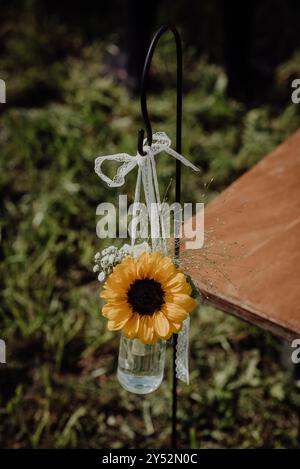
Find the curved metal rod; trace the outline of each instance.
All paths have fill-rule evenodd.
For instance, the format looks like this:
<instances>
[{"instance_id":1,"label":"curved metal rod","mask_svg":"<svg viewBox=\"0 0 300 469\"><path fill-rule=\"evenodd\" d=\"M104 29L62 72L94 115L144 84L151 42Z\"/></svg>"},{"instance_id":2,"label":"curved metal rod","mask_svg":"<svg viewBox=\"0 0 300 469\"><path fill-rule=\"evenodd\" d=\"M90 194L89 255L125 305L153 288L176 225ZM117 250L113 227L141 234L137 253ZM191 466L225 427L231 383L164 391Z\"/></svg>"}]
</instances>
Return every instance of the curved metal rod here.
<instances>
[{"instance_id":1,"label":"curved metal rod","mask_svg":"<svg viewBox=\"0 0 300 469\"><path fill-rule=\"evenodd\" d=\"M153 38L146 57L143 70L141 82L141 94L140 101L142 114L145 125L147 136L147 141L148 145L152 146L152 128L149 117L147 105L147 98L146 91L148 83L148 77L153 55L156 47L162 35L169 30L173 33L176 45L177 59L177 88L176 133L176 151L180 153L181 151L182 116L182 47L180 35L176 27L169 25L164 25L158 29ZM144 130L140 129L138 133L138 151L140 155L145 155L143 148Z\"/></svg>"},{"instance_id":2,"label":"curved metal rod","mask_svg":"<svg viewBox=\"0 0 300 469\"><path fill-rule=\"evenodd\" d=\"M146 58L143 70L141 84L141 110L144 121L147 134L147 141L148 145L152 146L152 130L147 107L147 100L146 91L150 66L155 49L160 38L163 34L169 30L173 33L176 42L177 62L177 95L176 118L176 151L181 154L182 132L182 47L180 34L174 26L166 25L160 28L155 34L150 45ZM173 355L172 366L173 370L172 391L172 448L177 448L177 389L176 366L176 357L177 335L173 335ZM176 202L180 203L181 170L181 165L180 161L176 160L176 175L175 198ZM138 152L141 156L146 154L143 149L144 130L140 129L138 133ZM179 239L175 237L175 256L179 257L180 244Z\"/></svg>"}]
</instances>

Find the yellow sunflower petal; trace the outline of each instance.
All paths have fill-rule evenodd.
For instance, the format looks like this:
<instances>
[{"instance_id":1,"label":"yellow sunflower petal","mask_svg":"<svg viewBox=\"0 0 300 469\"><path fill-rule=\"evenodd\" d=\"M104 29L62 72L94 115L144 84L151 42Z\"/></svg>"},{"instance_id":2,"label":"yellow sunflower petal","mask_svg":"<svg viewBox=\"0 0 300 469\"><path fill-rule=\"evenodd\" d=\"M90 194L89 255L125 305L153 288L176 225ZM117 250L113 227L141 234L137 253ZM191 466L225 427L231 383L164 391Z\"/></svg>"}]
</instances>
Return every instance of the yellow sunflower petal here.
<instances>
[{"instance_id":1,"label":"yellow sunflower petal","mask_svg":"<svg viewBox=\"0 0 300 469\"><path fill-rule=\"evenodd\" d=\"M131 339L138 337L138 335L140 324L140 316L137 314L133 314L123 328L123 331L126 336Z\"/></svg>"},{"instance_id":2,"label":"yellow sunflower petal","mask_svg":"<svg viewBox=\"0 0 300 469\"><path fill-rule=\"evenodd\" d=\"M167 282L164 282L164 287L170 289L178 287L182 287L186 282L186 280L184 274L179 272L175 272L177 273L171 277Z\"/></svg>"},{"instance_id":3,"label":"yellow sunflower petal","mask_svg":"<svg viewBox=\"0 0 300 469\"><path fill-rule=\"evenodd\" d=\"M136 277L136 260L131 256L127 256L122 262L122 263L114 267L113 272L109 278L115 279L116 280L120 282L131 283Z\"/></svg>"},{"instance_id":4,"label":"yellow sunflower petal","mask_svg":"<svg viewBox=\"0 0 300 469\"><path fill-rule=\"evenodd\" d=\"M148 253L143 253L137 260L137 277L138 279L142 279L146 278L149 270L149 262L150 254Z\"/></svg>"},{"instance_id":5,"label":"yellow sunflower petal","mask_svg":"<svg viewBox=\"0 0 300 469\"><path fill-rule=\"evenodd\" d=\"M121 321L126 318L130 318L132 315L132 311L128 305L127 303L119 304L118 306L108 303L103 306L102 311L103 316L109 319L110 320L117 321L115 322Z\"/></svg>"},{"instance_id":6,"label":"yellow sunflower petal","mask_svg":"<svg viewBox=\"0 0 300 469\"><path fill-rule=\"evenodd\" d=\"M186 294L190 294L191 292L191 287L187 281L183 273L175 273L177 274L172 277L168 280L169 281L163 283L163 288L166 293L179 294L179 293Z\"/></svg>"},{"instance_id":7,"label":"yellow sunflower petal","mask_svg":"<svg viewBox=\"0 0 300 469\"><path fill-rule=\"evenodd\" d=\"M153 251L151 254L151 258L152 266L154 267L158 265L158 263L160 263L163 258L162 254L158 251Z\"/></svg>"},{"instance_id":8,"label":"yellow sunflower petal","mask_svg":"<svg viewBox=\"0 0 300 469\"><path fill-rule=\"evenodd\" d=\"M153 276L152 275L161 258L161 254L158 252L155 252L151 253L145 253L140 256L137 261L137 268L138 278L153 278Z\"/></svg>"},{"instance_id":9,"label":"yellow sunflower petal","mask_svg":"<svg viewBox=\"0 0 300 469\"><path fill-rule=\"evenodd\" d=\"M128 304L127 297L126 300L120 300L118 299L110 300L105 304L108 305L114 308L123 308L124 306L129 307L131 306Z\"/></svg>"},{"instance_id":10,"label":"yellow sunflower petal","mask_svg":"<svg viewBox=\"0 0 300 469\"><path fill-rule=\"evenodd\" d=\"M146 344L150 344L154 343L155 339L156 339L154 335L155 334L152 317L151 317L147 315L145 316L140 316L140 320L139 335L138 333L139 338L142 342Z\"/></svg>"},{"instance_id":11,"label":"yellow sunflower petal","mask_svg":"<svg viewBox=\"0 0 300 469\"><path fill-rule=\"evenodd\" d=\"M171 322L170 323L170 327L172 331L172 333L174 333L178 334L182 328L182 321L181 323Z\"/></svg>"},{"instance_id":12,"label":"yellow sunflower petal","mask_svg":"<svg viewBox=\"0 0 300 469\"><path fill-rule=\"evenodd\" d=\"M120 265L119 263L118 265L126 266L126 269L134 273L136 268L136 260L131 256L126 256ZM118 267L117 265L116 268Z\"/></svg>"},{"instance_id":13,"label":"yellow sunflower petal","mask_svg":"<svg viewBox=\"0 0 300 469\"><path fill-rule=\"evenodd\" d=\"M147 343L150 344L154 343L156 340L157 339L154 328L153 319L151 316L147 316L144 318L146 318L145 322L146 322L148 330L147 339Z\"/></svg>"},{"instance_id":14,"label":"yellow sunflower petal","mask_svg":"<svg viewBox=\"0 0 300 469\"><path fill-rule=\"evenodd\" d=\"M128 290L128 285L130 285L130 281L124 276L117 275L111 274L111 275L107 280L105 286L105 288L115 293L121 294Z\"/></svg>"},{"instance_id":15,"label":"yellow sunflower petal","mask_svg":"<svg viewBox=\"0 0 300 469\"><path fill-rule=\"evenodd\" d=\"M155 331L153 326L152 331L151 338L149 342L147 343L150 345L152 345L156 343L158 338L155 332Z\"/></svg>"},{"instance_id":16,"label":"yellow sunflower petal","mask_svg":"<svg viewBox=\"0 0 300 469\"><path fill-rule=\"evenodd\" d=\"M160 311L159 311L154 314L154 325L155 331L158 337L162 339L166 339L170 337L170 335L171 331L169 322L166 316Z\"/></svg>"},{"instance_id":17,"label":"yellow sunflower petal","mask_svg":"<svg viewBox=\"0 0 300 469\"><path fill-rule=\"evenodd\" d=\"M144 316L142 316L138 315L140 316L139 325L138 337L141 342L145 343L144 330Z\"/></svg>"},{"instance_id":18,"label":"yellow sunflower petal","mask_svg":"<svg viewBox=\"0 0 300 469\"><path fill-rule=\"evenodd\" d=\"M163 311L166 316L171 322L175 322L179 323L186 319L188 315L187 311L180 306L176 304L172 303L166 303Z\"/></svg>"},{"instance_id":19,"label":"yellow sunflower petal","mask_svg":"<svg viewBox=\"0 0 300 469\"><path fill-rule=\"evenodd\" d=\"M149 278L154 278L156 275L158 269L161 264L163 258L160 252L156 251L154 252L152 252L149 261L149 267L148 272Z\"/></svg>"},{"instance_id":20,"label":"yellow sunflower petal","mask_svg":"<svg viewBox=\"0 0 300 469\"><path fill-rule=\"evenodd\" d=\"M121 293L113 290L109 288L104 287L104 288L100 294L100 297L108 301L114 301L114 300L118 301L122 300L126 300L127 296L127 294L125 291Z\"/></svg>"},{"instance_id":21,"label":"yellow sunflower petal","mask_svg":"<svg viewBox=\"0 0 300 469\"><path fill-rule=\"evenodd\" d=\"M157 265L155 271L154 269L153 278L154 278L162 283L165 283L176 274L176 268L171 259L167 257L163 258L161 258Z\"/></svg>"},{"instance_id":22,"label":"yellow sunflower petal","mask_svg":"<svg viewBox=\"0 0 300 469\"><path fill-rule=\"evenodd\" d=\"M179 305L189 313L197 306L197 301L190 296L186 294L178 293L180 294L167 294L165 297L165 301L168 303L173 303Z\"/></svg>"},{"instance_id":23,"label":"yellow sunflower petal","mask_svg":"<svg viewBox=\"0 0 300 469\"><path fill-rule=\"evenodd\" d=\"M127 318L121 321L117 321L109 320L107 324L108 330L113 331L119 330L123 328L129 319L130 318L126 317Z\"/></svg>"}]
</instances>

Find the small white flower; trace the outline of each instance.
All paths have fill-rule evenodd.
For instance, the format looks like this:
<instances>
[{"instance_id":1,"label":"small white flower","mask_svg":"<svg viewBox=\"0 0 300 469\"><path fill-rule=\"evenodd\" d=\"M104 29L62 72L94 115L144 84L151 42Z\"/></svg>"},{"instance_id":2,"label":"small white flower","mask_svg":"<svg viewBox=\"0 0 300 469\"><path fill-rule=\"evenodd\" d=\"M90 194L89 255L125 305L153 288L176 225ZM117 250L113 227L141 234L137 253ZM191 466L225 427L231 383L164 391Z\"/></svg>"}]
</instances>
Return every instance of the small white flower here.
<instances>
[{"instance_id":1,"label":"small white flower","mask_svg":"<svg viewBox=\"0 0 300 469\"><path fill-rule=\"evenodd\" d=\"M127 244L124 244L120 249L120 253L125 254L130 254L131 252L131 246Z\"/></svg>"},{"instance_id":2,"label":"small white flower","mask_svg":"<svg viewBox=\"0 0 300 469\"><path fill-rule=\"evenodd\" d=\"M108 247L104 249L103 249L101 253L102 257L105 256L106 256L118 250L117 249L115 246L110 246Z\"/></svg>"},{"instance_id":3,"label":"small white flower","mask_svg":"<svg viewBox=\"0 0 300 469\"><path fill-rule=\"evenodd\" d=\"M101 271L98 276L98 278L99 282L103 282L105 279L105 272Z\"/></svg>"},{"instance_id":4,"label":"small white flower","mask_svg":"<svg viewBox=\"0 0 300 469\"><path fill-rule=\"evenodd\" d=\"M95 262L96 261L100 260L101 257L100 252L97 252L95 255L94 260L95 258Z\"/></svg>"},{"instance_id":5,"label":"small white flower","mask_svg":"<svg viewBox=\"0 0 300 469\"><path fill-rule=\"evenodd\" d=\"M109 265L113 265L115 261L115 256L114 254L110 254L108 259Z\"/></svg>"},{"instance_id":6,"label":"small white flower","mask_svg":"<svg viewBox=\"0 0 300 469\"><path fill-rule=\"evenodd\" d=\"M101 255L98 251L95 255L95 264L96 264L93 268L93 272L100 272L97 279L101 282L109 275L112 273L114 266L121 263L126 256L132 255L136 258L140 256L143 252L151 252L151 248L147 242L144 242L138 245L137 245L132 248L129 244L125 244L119 249L114 246L110 246L102 250Z\"/></svg>"},{"instance_id":7,"label":"small white flower","mask_svg":"<svg viewBox=\"0 0 300 469\"><path fill-rule=\"evenodd\" d=\"M106 255L101 259L100 264L103 269L107 267L109 264L109 257L110 256Z\"/></svg>"}]
</instances>

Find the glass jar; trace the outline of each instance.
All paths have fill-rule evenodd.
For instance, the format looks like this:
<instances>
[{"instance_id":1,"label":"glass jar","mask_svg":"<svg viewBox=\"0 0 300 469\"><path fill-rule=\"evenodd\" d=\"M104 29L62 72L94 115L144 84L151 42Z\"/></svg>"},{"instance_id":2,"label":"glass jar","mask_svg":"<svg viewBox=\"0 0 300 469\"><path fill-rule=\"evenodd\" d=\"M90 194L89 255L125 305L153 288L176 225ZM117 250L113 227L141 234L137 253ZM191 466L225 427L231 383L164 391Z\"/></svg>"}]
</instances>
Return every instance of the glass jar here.
<instances>
[{"instance_id":1,"label":"glass jar","mask_svg":"<svg viewBox=\"0 0 300 469\"><path fill-rule=\"evenodd\" d=\"M137 339L129 339L122 333L119 347L118 368L117 376L120 383L127 391L138 394L147 394L157 390L163 380L165 361L166 341L158 340L154 345L148 345L143 343Z\"/></svg>"}]
</instances>

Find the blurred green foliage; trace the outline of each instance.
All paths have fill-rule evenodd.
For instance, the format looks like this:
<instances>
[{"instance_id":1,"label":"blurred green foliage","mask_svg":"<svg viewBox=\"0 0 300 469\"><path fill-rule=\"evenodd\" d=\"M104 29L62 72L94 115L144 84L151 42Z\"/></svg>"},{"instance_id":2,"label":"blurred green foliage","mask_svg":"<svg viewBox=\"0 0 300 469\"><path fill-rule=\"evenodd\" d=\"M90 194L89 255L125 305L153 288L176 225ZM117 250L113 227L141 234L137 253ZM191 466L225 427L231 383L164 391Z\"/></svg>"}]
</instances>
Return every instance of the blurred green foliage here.
<instances>
[{"instance_id":1,"label":"blurred green foliage","mask_svg":"<svg viewBox=\"0 0 300 469\"><path fill-rule=\"evenodd\" d=\"M99 285L92 273L93 254L103 246L95 233L95 208L100 201L115 200L118 192L107 188L93 172L94 156L122 151L135 154L137 129L141 124L138 100L129 96L123 86L115 81L105 62L111 43L82 44L76 35L70 37L62 28L41 29L30 16L17 34L8 39L2 66L7 83L8 104L1 111L0 145L1 237L1 277L0 336L7 341L7 364L0 367L0 446L5 447L91 447L162 447L170 445L170 359L163 385L153 396L141 397L129 394L119 387L116 378L118 335L106 332L106 322L100 315ZM206 306L202 306L192 319L191 348L191 386L179 385L180 446L199 448L228 447L296 447L298 393L280 364L280 343L268 334ZM209 63L189 49L185 52L183 153L203 169L200 177L183 170L183 192L186 200L210 199L270 151L300 124L300 107L281 101L251 109L226 97L226 76L222 68ZM166 86L161 92L148 98L154 130L164 130L174 139L175 109L173 46L167 38L162 44L153 65L153 71ZM174 164L168 156L162 156L158 164L161 183L166 187L173 173ZM128 176L125 190L132 199L134 175ZM278 86L288 83L287 73L294 68L290 65L284 69L284 80L278 80Z\"/></svg>"}]
</instances>

